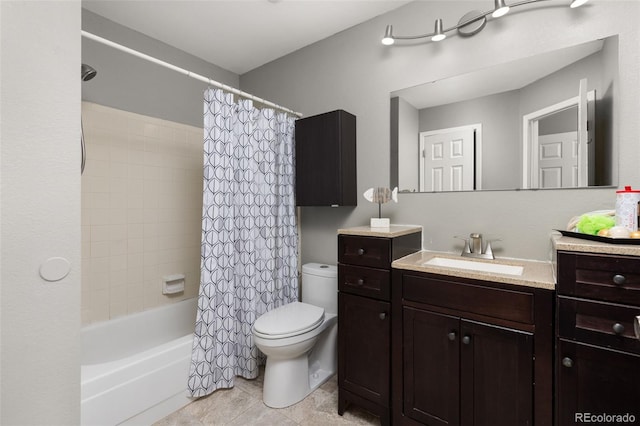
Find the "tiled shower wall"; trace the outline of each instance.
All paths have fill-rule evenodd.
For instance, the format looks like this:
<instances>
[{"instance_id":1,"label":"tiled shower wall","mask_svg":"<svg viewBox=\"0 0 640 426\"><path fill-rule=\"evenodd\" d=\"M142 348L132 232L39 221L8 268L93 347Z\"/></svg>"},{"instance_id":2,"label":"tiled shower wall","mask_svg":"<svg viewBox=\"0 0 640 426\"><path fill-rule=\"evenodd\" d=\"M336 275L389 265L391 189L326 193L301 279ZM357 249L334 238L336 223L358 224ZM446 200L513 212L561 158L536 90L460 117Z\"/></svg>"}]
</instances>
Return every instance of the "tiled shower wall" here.
<instances>
[{"instance_id":1,"label":"tiled shower wall","mask_svg":"<svg viewBox=\"0 0 640 426\"><path fill-rule=\"evenodd\" d=\"M82 179L82 320L83 324L110 319L196 296L199 285L202 190L203 129L119 110L83 101L82 108L83 123L87 153L87 163ZM186 276L184 292L173 296L162 295L162 276L182 273Z\"/></svg>"}]
</instances>

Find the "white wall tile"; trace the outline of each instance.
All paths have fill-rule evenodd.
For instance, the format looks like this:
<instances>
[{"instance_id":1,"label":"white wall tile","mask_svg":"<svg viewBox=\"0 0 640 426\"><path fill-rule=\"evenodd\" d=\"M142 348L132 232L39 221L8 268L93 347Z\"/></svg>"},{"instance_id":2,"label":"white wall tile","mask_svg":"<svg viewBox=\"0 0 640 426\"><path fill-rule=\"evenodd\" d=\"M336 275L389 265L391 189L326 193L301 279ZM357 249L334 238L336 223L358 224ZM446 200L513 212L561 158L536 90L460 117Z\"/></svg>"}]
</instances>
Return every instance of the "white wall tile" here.
<instances>
[{"instance_id":1,"label":"white wall tile","mask_svg":"<svg viewBox=\"0 0 640 426\"><path fill-rule=\"evenodd\" d=\"M83 117L88 160L86 171L82 178L82 245L83 291L82 320L84 324L136 312L196 296L199 286L200 248L200 222L202 206L202 129L119 110L83 101ZM185 293L174 298L162 295L161 276L173 273L185 273L189 278L185 287Z\"/></svg>"}]
</instances>

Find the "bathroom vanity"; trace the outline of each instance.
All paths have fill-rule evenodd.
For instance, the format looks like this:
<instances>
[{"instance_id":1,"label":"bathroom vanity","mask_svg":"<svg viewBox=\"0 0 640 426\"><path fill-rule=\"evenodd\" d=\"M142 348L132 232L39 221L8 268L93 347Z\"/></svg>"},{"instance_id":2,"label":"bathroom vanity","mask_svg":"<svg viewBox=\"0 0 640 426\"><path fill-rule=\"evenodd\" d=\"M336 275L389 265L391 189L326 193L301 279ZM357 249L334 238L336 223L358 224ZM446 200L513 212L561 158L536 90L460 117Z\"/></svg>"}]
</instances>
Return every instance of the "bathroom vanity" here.
<instances>
[{"instance_id":1,"label":"bathroom vanity","mask_svg":"<svg viewBox=\"0 0 640 426\"><path fill-rule=\"evenodd\" d=\"M523 267L519 276L435 266L430 261L434 257L455 259L455 255L427 252L420 252L393 262L392 310L395 320L392 326L392 403L394 424L460 425L552 425L553 350L553 315L554 283L551 264L543 262L514 261L509 263Z\"/></svg>"},{"instance_id":2,"label":"bathroom vanity","mask_svg":"<svg viewBox=\"0 0 640 426\"><path fill-rule=\"evenodd\" d=\"M379 416L382 424L486 424L497 425L532 424L551 425L552 421L554 282L551 265L546 262L516 262L524 271L518 275L499 274L444 267L428 263L435 257L457 259L457 255L420 251L421 228L391 227L387 230L363 227L338 230L339 341L338 358L339 413L343 414L350 404L356 404Z\"/></svg>"},{"instance_id":3,"label":"bathroom vanity","mask_svg":"<svg viewBox=\"0 0 640 426\"><path fill-rule=\"evenodd\" d=\"M562 237L553 242L557 251L557 265L558 279L557 292L556 413L557 425L572 425L589 416L622 416L614 421L603 420L597 423L634 423L640 420L640 330L634 331L640 312L640 246L618 245Z\"/></svg>"},{"instance_id":4,"label":"bathroom vanity","mask_svg":"<svg viewBox=\"0 0 640 426\"><path fill-rule=\"evenodd\" d=\"M379 416L383 425L390 424L391 417L390 386L392 325L395 321L391 306L391 261L420 250L422 238L421 228L413 226L391 226L387 228L360 227L338 230L338 373L339 401L338 412L342 415L350 404L358 405Z\"/></svg>"},{"instance_id":5,"label":"bathroom vanity","mask_svg":"<svg viewBox=\"0 0 640 426\"><path fill-rule=\"evenodd\" d=\"M617 245L564 237L554 238L555 263L518 260L471 260L477 267L455 254L420 251L421 229L398 228L374 232L370 227L338 230L339 326L338 380L340 415L352 402L380 416L382 424L411 425L568 425L609 419L640 421L640 246Z\"/></svg>"}]
</instances>

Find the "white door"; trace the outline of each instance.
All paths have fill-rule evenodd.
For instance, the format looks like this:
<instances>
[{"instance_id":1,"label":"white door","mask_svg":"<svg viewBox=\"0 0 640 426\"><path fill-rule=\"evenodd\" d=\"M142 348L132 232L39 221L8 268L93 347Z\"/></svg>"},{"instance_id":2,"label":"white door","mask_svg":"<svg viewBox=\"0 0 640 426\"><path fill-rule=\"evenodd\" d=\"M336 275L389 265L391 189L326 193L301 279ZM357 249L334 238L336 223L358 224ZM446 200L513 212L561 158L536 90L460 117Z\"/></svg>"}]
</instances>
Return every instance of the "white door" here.
<instances>
[{"instance_id":1,"label":"white door","mask_svg":"<svg viewBox=\"0 0 640 426\"><path fill-rule=\"evenodd\" d=\"M473 126L466 126L461 128L445 129L437 131L420 133L420 192L426 192L474 190L474 135L475 131Z\"/></svg>"},{"instance_id":2,"label":"white door","mask_svg":"<svg viewBox=\"0 0 640 426\"><path fill-rule=\"evenodd\" d=\"M578 107L578 118L575 149L576 161L575 181L573 177L569 182L565 179L563 183L564 187L585 187L594 181L594 169L588 165L593 164L595 155L594 130L594 107L588 108L588 104L595 105L595 91L587 91L587 79L582 79L579 83L579 91L578 96L523 116L523 188L542 188L541 184L543 180L550 186L543 186L550 188L555 186L558 181L562 179L562 171L545 168L546 177L541 175L542 166L536 164L542 157L542 149L538 145L541 138L538 134L538 124L539 120L566 109L576 106ZM555 148L547 147L548 154L552 153ZM590 119L591 126L587 126Z\"/></svg>"},{"instance_id":3,"label":"white door","mask_svg":"<svg viewBox=\"0 0 640 426\"><path fill-rule=\"evenodd\" d=\"M537 174L538 188L559 188L578 187L578 142L577 131L561 133L541 136L538 137L538 165Z\"/></svg>"}]
</instances>

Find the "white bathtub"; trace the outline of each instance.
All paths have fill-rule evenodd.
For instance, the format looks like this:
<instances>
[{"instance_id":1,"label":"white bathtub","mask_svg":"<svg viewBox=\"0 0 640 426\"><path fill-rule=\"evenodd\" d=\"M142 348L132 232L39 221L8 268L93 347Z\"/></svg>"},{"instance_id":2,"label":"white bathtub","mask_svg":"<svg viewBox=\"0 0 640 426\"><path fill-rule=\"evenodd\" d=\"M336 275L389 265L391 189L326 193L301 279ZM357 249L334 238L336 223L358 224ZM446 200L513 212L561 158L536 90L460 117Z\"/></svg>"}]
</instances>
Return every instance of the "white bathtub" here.
<instances>
[{"instance_id":1,"label":"white bathtub","mask_svg":"<svg viewBox=\"0 0 640 426\"><path fill-rule=\"evenodd\" d=\"M197 299L193 298L162 307L87 326L82 328L81 407L81 425L149 425L192 401L186 395L188 370L190 363Z\"/></svg>"}]
</instances>

